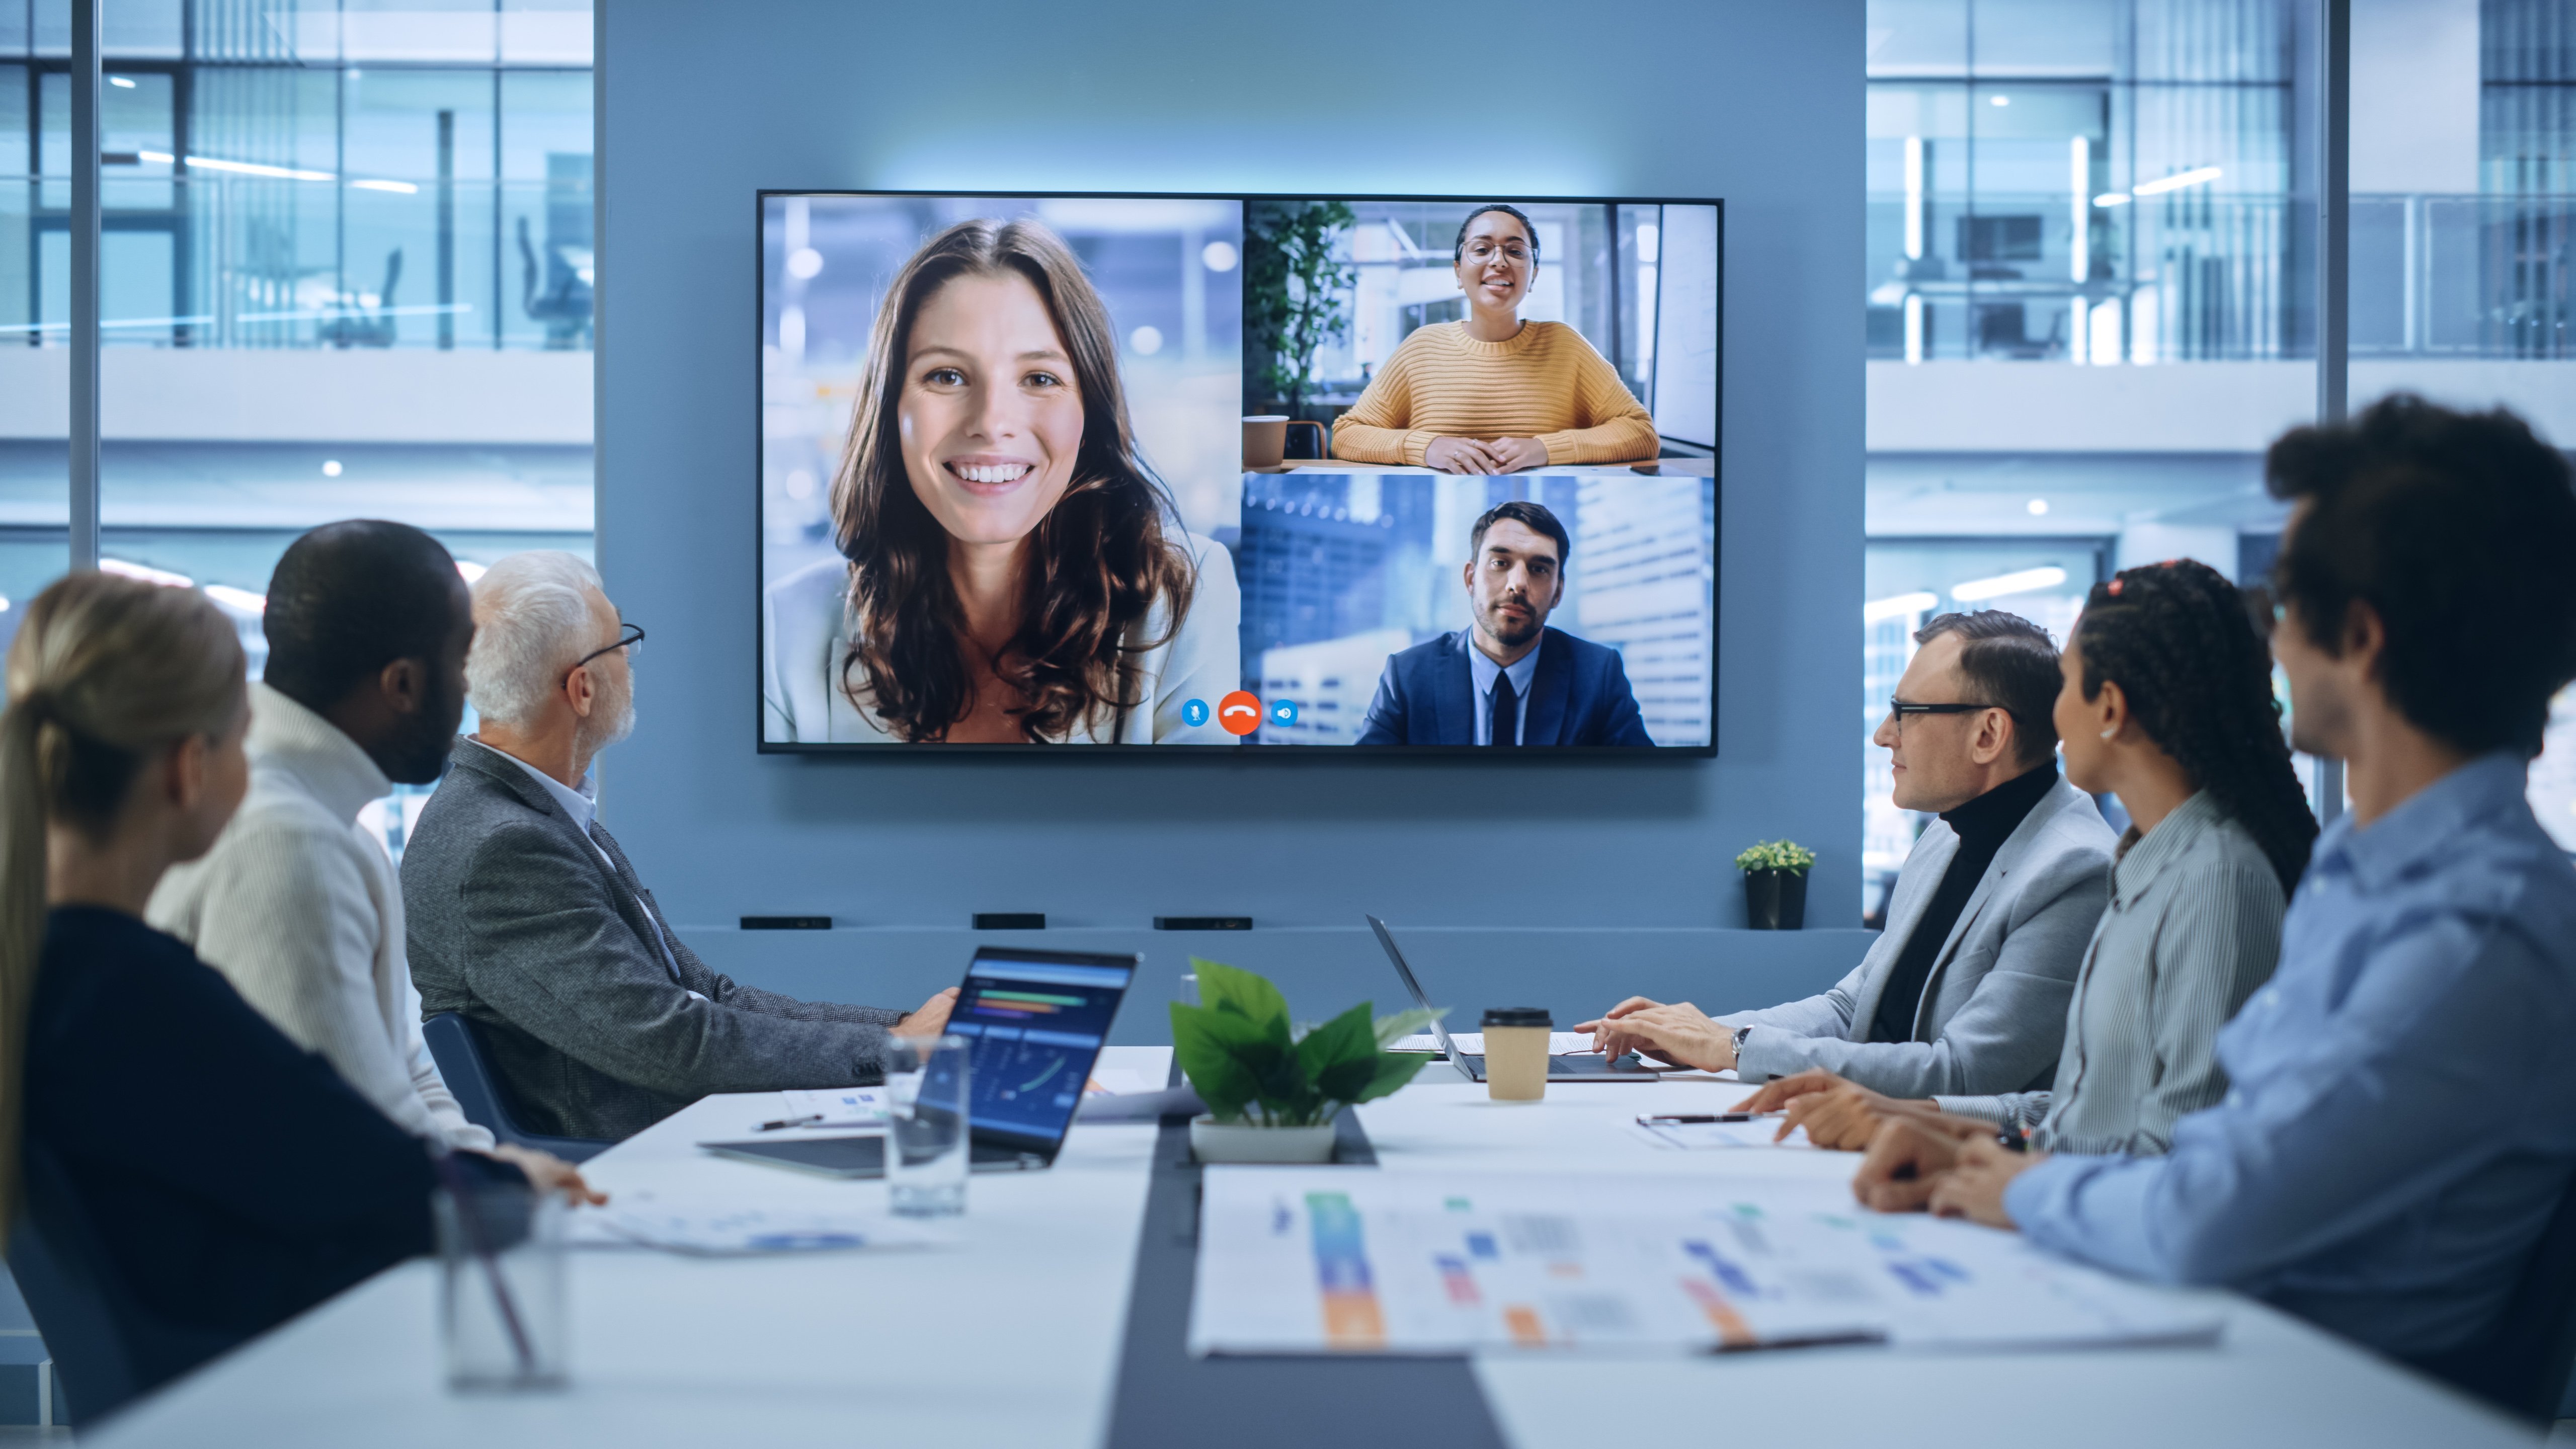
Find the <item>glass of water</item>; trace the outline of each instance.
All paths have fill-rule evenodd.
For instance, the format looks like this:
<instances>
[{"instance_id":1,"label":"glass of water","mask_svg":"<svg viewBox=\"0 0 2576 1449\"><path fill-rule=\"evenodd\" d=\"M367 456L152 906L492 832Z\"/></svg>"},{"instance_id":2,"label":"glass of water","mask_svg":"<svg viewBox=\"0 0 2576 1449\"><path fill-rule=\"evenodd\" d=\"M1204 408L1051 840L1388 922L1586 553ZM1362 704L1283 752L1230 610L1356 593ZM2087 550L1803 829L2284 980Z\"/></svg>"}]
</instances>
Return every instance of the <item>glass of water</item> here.
<instances>
[{"instance_id":1,"label":"glass of water","mask_svg":"<svg viewBox=\"0 0 2576 1449\"><path fill-rule=\"evenodd\" d=\"M531 1192L526 1186L491 1184L438 1190L433 1201L442 1261L441 1327L450 1388L468 1391L560 1389L566 1382L565 1204L559 1194Z\"/></svg>"},{"instance_id":2,"label":"glass of water","mask_svg":"<svg viewBox=\"0 0 2576 1449\"><path fill-rule=\"evenodd\" d=\"M884 1062L887 1115L885 1170L891 1213L916 1218L954 1217L964 1213L969 1159L969 1039L954 1034L934 1038L891 1037Z\"/></svg>"}]
</instances>

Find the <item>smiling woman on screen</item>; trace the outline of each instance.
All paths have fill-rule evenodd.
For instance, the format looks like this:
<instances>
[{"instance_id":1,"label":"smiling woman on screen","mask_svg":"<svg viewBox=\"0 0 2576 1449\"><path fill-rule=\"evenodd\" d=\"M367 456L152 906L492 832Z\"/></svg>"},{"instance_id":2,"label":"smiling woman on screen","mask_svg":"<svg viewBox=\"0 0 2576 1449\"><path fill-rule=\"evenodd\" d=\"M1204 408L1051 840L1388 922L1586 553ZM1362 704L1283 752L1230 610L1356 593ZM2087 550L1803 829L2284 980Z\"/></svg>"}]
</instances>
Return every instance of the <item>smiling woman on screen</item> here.
<instances>
[{"instance_id":1,"label":"smiling woman on screen","mask_svg":"<svg viewBox=\"0 0 2576 1449\"><path fill-rule=\"evenodd\" d=\"M1238 687L1240 597L1226 552L1180 529L1168 493L1140 458L1128 419L1108 313L1069 248L1039 221L963 221L932 238L893 278L873 329L854 422L830 495L839 560L800 570L767 590L764 739L869 743L1234 743L1215 723L1185 724L1184 701L1217 698Z\"/></svg>"},{"instance_id":2,"label":"smiling woman on screen","mask_svg":"<svg viewBox=\"0 0 2576 1449\"><path fill-rule=\"evenodd\" d=\"M1426 325L1409 334L1332 432L1332 452L1345 461L1428 467L1451 473L1495 474L1549 465L1596 464L1654 459L1661 450L1655 424L1607 361L1575 329L1561 322L1527 321L1517 315L1540 268L1539 237L1526 216L1514 207L1492 202L1468 215L1453 246L1453 271L1469 312L1463 321Z\"/></svg>"}]
</instances>

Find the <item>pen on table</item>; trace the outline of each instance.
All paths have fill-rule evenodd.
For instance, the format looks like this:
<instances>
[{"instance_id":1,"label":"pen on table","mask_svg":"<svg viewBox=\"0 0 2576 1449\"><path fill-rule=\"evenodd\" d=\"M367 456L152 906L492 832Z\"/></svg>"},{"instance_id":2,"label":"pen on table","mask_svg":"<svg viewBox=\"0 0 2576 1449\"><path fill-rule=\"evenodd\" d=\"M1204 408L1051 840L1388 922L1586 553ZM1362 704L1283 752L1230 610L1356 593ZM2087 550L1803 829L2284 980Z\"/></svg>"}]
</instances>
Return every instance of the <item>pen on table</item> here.
<instances>
[{"instance_id":1,"label":"pen on table","mask_svg":"<svg viewBox=\"0 0 2576 1449\"><path fill-rule=\"evenodd\" d=\"M754 1130L761 1131L769 1131L816 1124L823 1120L822 1114L813 1114L808 1116L770 1121L759 1124Z\"/></svg>"},{"instance_id":2,"label":"pen on table","mask_svg":"<svg viewBox=\"0 0 2576 1449\"><path fill-rule=\"evenodd\" d=\"M1748 1111L1704 1114L1647 1115L1636 1118L1640 1125L1654 1126L1750 1122L1772 1114Z\"/></svg>"}]
</instances>

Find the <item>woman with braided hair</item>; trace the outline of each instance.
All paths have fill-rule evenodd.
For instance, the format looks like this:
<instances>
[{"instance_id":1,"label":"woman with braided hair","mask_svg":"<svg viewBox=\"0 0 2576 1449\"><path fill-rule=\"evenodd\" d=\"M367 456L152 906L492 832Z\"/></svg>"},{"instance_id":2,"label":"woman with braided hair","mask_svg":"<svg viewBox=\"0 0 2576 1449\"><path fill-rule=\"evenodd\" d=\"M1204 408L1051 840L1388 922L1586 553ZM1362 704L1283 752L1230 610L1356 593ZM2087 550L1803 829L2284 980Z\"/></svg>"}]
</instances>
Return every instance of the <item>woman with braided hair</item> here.
<instances>
[{"instance_id":1,"label":"woman with braided hair","mask_svg":"<svg viewBox=\"0 0 2576 1449\"><path fill-rule=\"evenodd\" d=\"M2114 857L2111 897L2078 975L2052 1091L1898 1102L1821 1072L1780 1079L1744 1105L1752 1111L1788 1107L1781 1135L1801 1125L1819 1146L1865 1148L1885 1118L1901 1116L1961 1134L2027 1133L2034 1144L2058 1152L2152 1154L2167 1150L2175 1120L2219 1101L2227 1085L2212 1052L2217 1031L2271 974L2280 950L2282 918L2318 830L2293 769L2271 684L2270 653L2239 590L2208 565L2182 560L2124 571L2093 589L2061 659L2063 686L2054 711L2069 782L2094 794L2116 794L2134 821Z\"/></svg>"}]
</instances>

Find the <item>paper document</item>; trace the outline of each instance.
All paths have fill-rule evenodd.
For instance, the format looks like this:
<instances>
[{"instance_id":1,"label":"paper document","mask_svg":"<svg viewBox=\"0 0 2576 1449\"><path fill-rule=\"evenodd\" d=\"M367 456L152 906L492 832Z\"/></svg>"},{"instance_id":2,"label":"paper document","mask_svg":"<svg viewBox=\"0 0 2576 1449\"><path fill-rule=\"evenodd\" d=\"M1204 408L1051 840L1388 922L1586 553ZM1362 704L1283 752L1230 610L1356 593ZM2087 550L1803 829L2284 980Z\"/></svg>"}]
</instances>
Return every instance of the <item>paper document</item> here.
<instances>
[{"instance_id":1,"label":"paper document","mask_svg":"<svg viewBox=\"0 0 2576 1449\"><path fill-rule=\"evenodd\" d=\"M1802 1127L1793 1129L1785 1140L1774 1142L1781 1120L1775 1116L1747 1122L1634 1124L1634 1131L1656 1146L1675 1149L1760 1148L1776 1147L1814 1150Z\"/></svg>"},{"instance_id":2,"label":"paper document","mask_svg":"<svg viewBox=\"0 0 2576 1449\"><path fill-rule=\"evenodd\" d=\"M577 1209L570 1222L572 1238L577 1245L598 1246L633 1245L696 1255L731 1256L922 1245L941 1240L934 1233L883 1212L786 1210L725 1206L654 1203L647 1193L628 1203L614 1199L605 1207Z\"/></svg>"},{"instance_id":3,"label":"paper document","mask_svg":"<svg viewBox=\"0 0 2576 1449\"><path fill-rule=\"evenodd\" d=\"M1549 1049L1551 1055L1590 1053L1593 1048L1593 1034L1586 1032L1550 1032ZM1440 1053L1440 1047L1436 1037L1427 1032L1398 1039L1386 1049L1390 1051ZM1472 1055L1482 1055L1485 1051L1482 1032L1451 1033L1452 1040L1460 1052Z\"/></svg>"},{"instance_id":4,"label":"paper document","mask_svg":"<svg viewBox=\"0 0 2576 1449\"><path fill-rule=\"evenodd\" d=\"M1878 1215L1857 1210L1840 1184L1742 1183L1660 1177L1569 1179L1405 1171L1213 1167L1205 1172L1190 1347L1195 1354L1450 1353L1571 1348L1666 1353L1865 1339L1938 1347L2212 1341L2224 1322L2219 1311L2043 1254L2016 1235L1919 1215Z\"/></svg>"},{"instance_id":5,"label":"paper document","mask_svg":"<svg viewBox=\"0 0 2576 1449\"><path fill-rule=\"evenodd\" d=\"M820 1118L800 1125L821 1128L883 1125L885 1118L885 1105L882 1090L852 1088L817 1090L794 1089L783 1091L789 1119Z\"/></svg>"},{"instance_id":6,"label":"paper document","mask_svg":"<svg viewBox=\"0 0 2576 1449\"><path fill-rule=\"evenodd\" d=\"M1144 1093L1162 1090L1165 1083L1143 1071L1130 1068L1095 1067L1085 1088L1087 1095Z\"/></svg>"}]
</instances>

